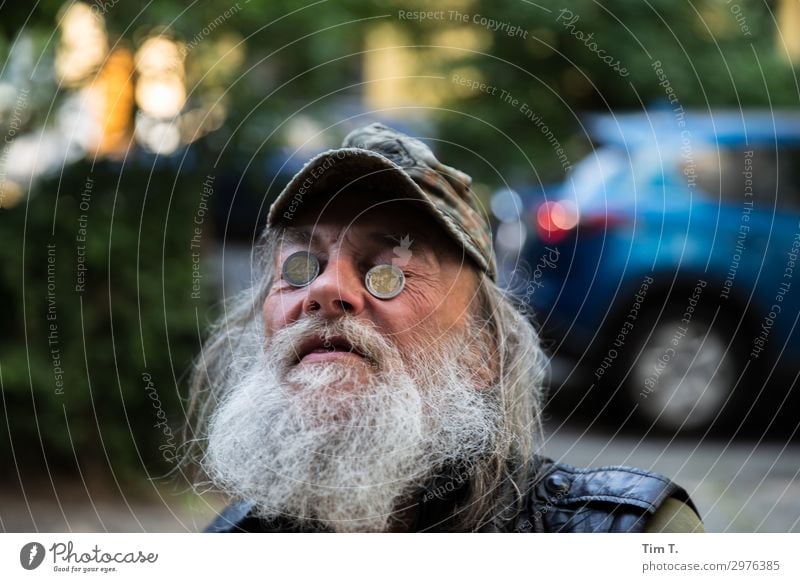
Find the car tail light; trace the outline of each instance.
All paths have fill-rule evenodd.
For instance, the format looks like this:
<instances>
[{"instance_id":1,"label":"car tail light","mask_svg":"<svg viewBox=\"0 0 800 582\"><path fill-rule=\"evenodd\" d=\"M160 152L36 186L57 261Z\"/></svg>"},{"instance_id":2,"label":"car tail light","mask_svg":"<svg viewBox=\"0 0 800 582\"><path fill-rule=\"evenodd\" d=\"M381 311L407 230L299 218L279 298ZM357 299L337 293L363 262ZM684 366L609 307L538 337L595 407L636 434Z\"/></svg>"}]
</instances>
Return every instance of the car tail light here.
<instances>
[{"instance_id":1,"label":"car tail light","mask_svg":"<svg viewBox=\"0 0 800 582\"><path fill-rule=\"evenodd\" d=\"M592 212L580 215L575 204L567 199L558 201L549 201L540 205L536 211L535 222L536 230L540 239L547 243L557 243L564 239L569 233L575 230L580 226L582 233L589 234L603 232L609 228L626 222L624 215L610 212Z\"/></svg>"},{"instance_id":2,"label":"car tail light","mask_svg":"<svg viewBox=\"0 0 800 582\"><path fill-rule=\"evenodd\" d=\"M539 237L544 241L550 243L556 243L561 240L578 225L579 219L577 207L571 202L567 200L560 201L548 201L540 205L536 212L536 227Z\"/></svg>"}]
</instances>

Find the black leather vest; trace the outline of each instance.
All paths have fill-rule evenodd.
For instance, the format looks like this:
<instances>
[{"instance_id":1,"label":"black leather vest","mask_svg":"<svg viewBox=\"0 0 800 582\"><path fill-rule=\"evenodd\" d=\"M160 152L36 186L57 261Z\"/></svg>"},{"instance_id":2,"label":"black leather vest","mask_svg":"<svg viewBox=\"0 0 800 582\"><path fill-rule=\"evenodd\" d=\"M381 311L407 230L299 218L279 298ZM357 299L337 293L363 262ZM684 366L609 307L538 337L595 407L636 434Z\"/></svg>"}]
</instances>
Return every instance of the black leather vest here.
<instances>
[{"instance_id":1,"label":"black leather vest","mask_svg":"<svg viewBox=\"0 0 800 582\"><path fill-rule=\"evenodd\" d=\"M529 493L524 509L515 515L503 520L502 525L493 527L490 531L521 532L570 532L574 533L597 532L642 532L647 522L666 499L673 497L687 504L697 512L686 491L663 476L649 471L623 466L612 466L583 469L537 457L534 462ZM230 532L280 532L303 531L289 520L262 521L253 515L253 502L241 501L229 505L204 531L213 533ZM415 531L442 531L436 526L444 521L454 506L453 494L432 503L421 504L425 509L414 528ZM449 488L457 498L459 488Z\"/></svg>"},{"instance_id":2,"label":"black leather vest","mask_svg":"<svg viewBox=\"0 0 800 582\"><path fill-rule=\"evenodd\" d=\"M668 498L675 498L687 504L699 515L687 492L664 476L652 472L625 466L609 466L597 468L577 468L543 459L537 472L539 476L531 492L528 508L517 517L514 532L572 532L576 533L599 532L642 532L648 520Z\"/></svg>"}]
</instances>

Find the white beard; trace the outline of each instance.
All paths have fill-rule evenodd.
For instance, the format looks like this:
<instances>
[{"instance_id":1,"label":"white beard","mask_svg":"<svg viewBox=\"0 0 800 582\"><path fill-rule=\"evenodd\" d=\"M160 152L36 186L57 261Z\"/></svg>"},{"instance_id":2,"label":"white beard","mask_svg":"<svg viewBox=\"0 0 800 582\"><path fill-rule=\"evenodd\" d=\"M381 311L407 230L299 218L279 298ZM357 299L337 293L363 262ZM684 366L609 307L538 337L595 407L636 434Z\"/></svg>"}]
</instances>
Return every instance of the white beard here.
<instances>
[{"instance_id":1,"label":"white beard","mask_svg":"<svg viewBox=\"0 0 800 582\"><path fill-rule=\"evenodd\" d=\"M280 331L271 339L265 358L252 358L243 374L235 374L209 424L208 449L203 465L214 484L233 496L254 501L259 516L268 520L282 515L300 524L312 522L336 531L386 531L399 504L447 464L458 462L470 463L491 452L500 430L498 409L487 390L478 388L471 374L487 361L462 336L437 349L429 348L405 365L396 348L371 328L353 319L341 319L329 325L311 318ZM339 363L290 364L297 345L311 334L342 335L375 363L368 373L369 381L364 384L362 370Z\"/></svg>"}]
</instances>

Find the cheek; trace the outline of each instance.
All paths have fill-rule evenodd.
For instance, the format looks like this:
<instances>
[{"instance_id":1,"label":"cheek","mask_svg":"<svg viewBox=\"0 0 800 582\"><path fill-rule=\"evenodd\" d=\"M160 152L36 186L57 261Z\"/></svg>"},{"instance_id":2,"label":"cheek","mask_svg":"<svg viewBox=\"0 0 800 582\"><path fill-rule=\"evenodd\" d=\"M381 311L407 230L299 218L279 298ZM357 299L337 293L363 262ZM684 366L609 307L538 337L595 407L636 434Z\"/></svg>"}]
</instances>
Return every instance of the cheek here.
<instances>
[{"instance_id":1,"label":"cheek","mask_svg":"<svg viewBox=\"0 0 800 582\"><path fill-rule=\"evenodd\" d=\"M293 301L284 296L274 295L269 295L265 300L262 307L262 316L264 324L265 333L267 337L273 336L275 332L285 327L297 319L297 316L293 314L300 311L301 301Z\"/></svg>"},{"instance_id":2,"label":"cheek","mask_svg":"<svg viewBox=\"0 0 800 582\"><path fill-rule=\"evenodd\" d=\"M380 306L380 324L383 329L392 336L392 340L400 347L405 349L418 347L420 343L433 340L447 330L452 324L447 316L447 298L443 298L440 292L421 289L405 289L402 295L402 302L399 296L397 302L388 302Z\"/></svg>"},{"instance_id":3,"label":"cheek","mask_svg":"<svg viewBox=\"0 0 800 582\"><path fill-rule=\"evenodd\" d=\"M418 286L407 286L395 300L383 303L403 329L417 325L436 316L437 305L440 301L440 295L434 288Z\"/></svg>"}]
</instances>

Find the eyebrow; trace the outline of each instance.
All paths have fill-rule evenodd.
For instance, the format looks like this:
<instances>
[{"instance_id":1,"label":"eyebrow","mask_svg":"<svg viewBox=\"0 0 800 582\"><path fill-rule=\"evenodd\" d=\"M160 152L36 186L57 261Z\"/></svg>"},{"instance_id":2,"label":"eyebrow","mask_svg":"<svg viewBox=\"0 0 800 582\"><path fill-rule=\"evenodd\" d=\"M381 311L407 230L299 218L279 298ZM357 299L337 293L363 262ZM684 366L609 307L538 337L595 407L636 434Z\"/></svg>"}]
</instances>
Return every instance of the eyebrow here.
<instances>
[{"instance_id":1,"label":"eyebrow","mask_svg":"<svg viewBox=\"0 0 800 582\"><path fill-rule=\"evenodd\" d=\"M306 229L292 228L286 228L280 238L280 244L288 244L309 245L315 237L312 236L312 232Z\"/></svg>"}]
</instances>

